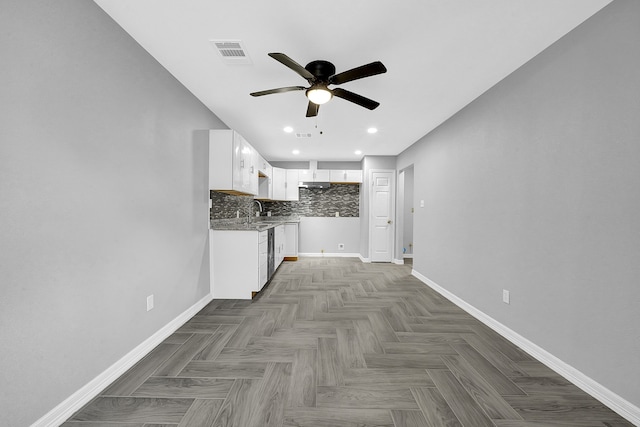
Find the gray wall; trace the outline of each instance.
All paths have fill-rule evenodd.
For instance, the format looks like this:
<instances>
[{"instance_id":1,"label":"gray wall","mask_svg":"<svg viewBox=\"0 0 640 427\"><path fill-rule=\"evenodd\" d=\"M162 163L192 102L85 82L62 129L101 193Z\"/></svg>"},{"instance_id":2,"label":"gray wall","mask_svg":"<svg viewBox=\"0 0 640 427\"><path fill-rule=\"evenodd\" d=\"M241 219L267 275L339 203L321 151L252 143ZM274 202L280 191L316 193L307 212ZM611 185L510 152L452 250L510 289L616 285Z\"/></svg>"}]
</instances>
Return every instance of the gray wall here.
<instances>
[{"instance_id":1,"label":"gray wall","mask_svg":"<svg viewBox=\"0 0 640 427\"><path fill-rule=\"evenodd\" d=\"M207 167L208 149L195 130L226 127L92 2L83 0L49 1L3 1L0 18L0 177L0 273L2 293L0 300L0 426L27 426L44 415L185 310L209 294L207 231L208 214ZM155 309L146 313L146 296L155 294Z\"/></svg>"},{"instance_id":2,"label":"gray wall","mask_svg":"<svg viewBox=\"0 0 640 427\"><path fill-rule=\"evenodd\" d=\"M616 0L399 156L398 170L414 162L416 213L414 219L414 269L632 403L640 407L640 342L638 335L640 296L640 74L640 1ZM501 289L511 290L511 305L501 303ZM418 207L418 200L425 199L425 208Z\"/></svg>"},{"instance_id":3,"label":"gray wall","mask_svg":"<svg viewBox=\"0 0 640 427\"><path fill-rule=\"evenodd\" d=\"M301 254L320 254L324 252L326 254L356 254L359 252L360 222L360 218L356 217L301 217L299 228L299 245L298 252ZM344 244L344 250L338 250L338 244Z\"/></svg>"}]
</instances>

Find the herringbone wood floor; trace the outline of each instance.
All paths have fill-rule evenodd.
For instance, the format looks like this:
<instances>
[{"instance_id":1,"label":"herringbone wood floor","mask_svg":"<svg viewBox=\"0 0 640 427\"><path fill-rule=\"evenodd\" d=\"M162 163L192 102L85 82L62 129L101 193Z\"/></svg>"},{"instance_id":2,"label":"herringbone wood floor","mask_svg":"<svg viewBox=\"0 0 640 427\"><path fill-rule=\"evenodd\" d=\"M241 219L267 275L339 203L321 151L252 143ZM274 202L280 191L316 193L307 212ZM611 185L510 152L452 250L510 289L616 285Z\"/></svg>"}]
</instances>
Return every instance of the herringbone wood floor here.
<instances>
[{"instance_id":1,"label":"herringbone wood floor","mask_svg":"<svg viewBox=\"0 0 640 427\"><path fill-rule=\"evenodd\" d=\"M495 426L499 427L576 426L631 426L626 421L495 333L410 275L410 267L385 264L364 264L353 258L304 258L296 262L284 262L269 286L253 301L215 300L63 425L68 427L91 426L209 426L264 427L269 426L340 427Z\"/></svg>"}]
</instances>

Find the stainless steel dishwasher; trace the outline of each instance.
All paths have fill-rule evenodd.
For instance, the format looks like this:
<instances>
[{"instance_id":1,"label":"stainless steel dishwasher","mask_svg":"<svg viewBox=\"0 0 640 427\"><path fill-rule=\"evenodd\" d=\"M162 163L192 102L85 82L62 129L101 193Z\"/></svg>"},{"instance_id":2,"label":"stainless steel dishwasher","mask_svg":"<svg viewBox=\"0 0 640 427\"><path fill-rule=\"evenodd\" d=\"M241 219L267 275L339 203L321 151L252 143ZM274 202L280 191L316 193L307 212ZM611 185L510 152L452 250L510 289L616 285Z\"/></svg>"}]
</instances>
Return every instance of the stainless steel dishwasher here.
<instances>
[{"instance_id":1,"label":"stainless steel dishwasher","mask_svg":"<svg viewBox=\"0 0 640 427\"><path fill-rule=\"evenodd\" d=\"M268 229L267 260L267 282L269 282L274 274L275 266L275 227L271 227L273 228Z\"/></svg>"}]
</instances>

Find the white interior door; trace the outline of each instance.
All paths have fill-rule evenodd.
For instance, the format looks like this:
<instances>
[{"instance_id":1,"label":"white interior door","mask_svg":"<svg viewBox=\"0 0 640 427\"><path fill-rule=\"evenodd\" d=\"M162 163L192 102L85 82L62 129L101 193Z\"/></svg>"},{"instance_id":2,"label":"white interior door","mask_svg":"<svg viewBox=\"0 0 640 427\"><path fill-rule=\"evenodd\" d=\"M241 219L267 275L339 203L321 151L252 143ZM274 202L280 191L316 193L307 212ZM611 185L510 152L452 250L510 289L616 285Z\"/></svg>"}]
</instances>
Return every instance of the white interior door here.
<instances>
[{"instance_id":1,"label":"white interior door","mask_svg":"<svg viewBox=\"0 0 640 427\"><path fill-rule=\"evenodd\" d=\"M391 262L393 257L395 198L395 181L394 183L395 172L391 171L372 171L372 184L370 212L371 212L370 225L370 252L371 262Z\"/></svg>"}]
</instances>

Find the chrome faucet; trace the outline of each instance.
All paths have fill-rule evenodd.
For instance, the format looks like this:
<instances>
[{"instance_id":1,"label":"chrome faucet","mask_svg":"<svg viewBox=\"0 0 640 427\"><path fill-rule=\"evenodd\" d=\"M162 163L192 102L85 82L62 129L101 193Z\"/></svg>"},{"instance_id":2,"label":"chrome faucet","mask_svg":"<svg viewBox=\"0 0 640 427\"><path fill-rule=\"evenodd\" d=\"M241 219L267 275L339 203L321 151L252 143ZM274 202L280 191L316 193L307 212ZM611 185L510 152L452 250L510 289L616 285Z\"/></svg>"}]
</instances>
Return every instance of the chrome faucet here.
<instances>
[{"instance_id":1,"label":"chrome faucet","mask_svg":"<svg viewBox=\"0 0 640 427\"><path fill-rule=\"evenodd\" d=\"M262 213L263 211L263 207L262 203L258 200L255 200L254 198L254 203L257 203L258 204L259 212Z\"/></svg>"}]
</instances>

